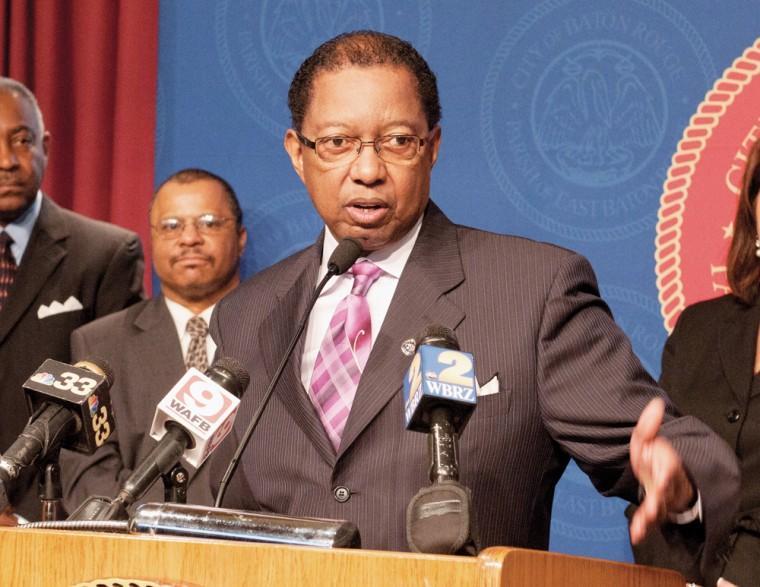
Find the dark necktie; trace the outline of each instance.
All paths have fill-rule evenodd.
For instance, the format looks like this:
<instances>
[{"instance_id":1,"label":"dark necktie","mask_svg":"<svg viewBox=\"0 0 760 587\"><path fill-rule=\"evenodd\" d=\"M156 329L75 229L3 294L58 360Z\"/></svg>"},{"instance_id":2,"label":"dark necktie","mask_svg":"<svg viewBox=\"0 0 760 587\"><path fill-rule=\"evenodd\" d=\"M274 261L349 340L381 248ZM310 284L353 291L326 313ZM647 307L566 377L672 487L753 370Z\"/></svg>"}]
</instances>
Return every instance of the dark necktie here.
<instances>
[{"instance_id":1,"label":"dark necktie","mask_svg":"<svg viewBox=\"0 0 760 587\"><path fill-rule=\"evenodd\" d=\"M0 233L0 311L9 298L11 289L15 280L17 270L17 266L11 250L11 244L13 240L6 232Z\"/></svg>"}]
</instances>

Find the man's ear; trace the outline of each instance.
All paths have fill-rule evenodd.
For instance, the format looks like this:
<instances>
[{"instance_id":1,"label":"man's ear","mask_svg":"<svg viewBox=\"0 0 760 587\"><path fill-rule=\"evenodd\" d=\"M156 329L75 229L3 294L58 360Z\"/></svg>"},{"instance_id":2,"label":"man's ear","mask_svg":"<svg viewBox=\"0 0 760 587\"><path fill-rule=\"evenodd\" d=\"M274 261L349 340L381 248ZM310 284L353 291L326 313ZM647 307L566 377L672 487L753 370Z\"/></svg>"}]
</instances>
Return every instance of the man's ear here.
<instances>
[{"instance_id":1,"label":"man's ear","mask_svg":"<svg viewBox=\"0 0 760 587\"><path fill-rule=\"evenodd\" d=\"M238 234L238 252L240 258L242 256L247 242L247 229L243 226L240 230Z\"/></svg>"},{"instance_id":2,"label":"man's ear","mask_svg":"<svg viewBox=\"0 0 760 587\"><path fill-rule=\"evenodd\" d=\"M428 143L431 155L431 167L435 165L436 161L437 161L441 138L441 127L438 124L429 135Z\"/></svg>"},{"instance_id":3,"label":"man's ear","mask_svg":"<svg viewBox=\"0 0 760 587\"><path fill-rule=\"evenodd\" d=\"M49 131L44 131L42 138L42 144L43 152L46 158L49 156L49 152L51 139L51 135Z\"/></svg>"},{"instance_id":4,"label":"man's ear","mask_svg":"<svg viewBox=\"0 0 760 587\"><path fill-rule=\"evenodd\" d=\"M304 182L303 165L303 161L304 147L298 138L296 131L291 128L286 131L284 138L284 147L290 158L292 166L301 179Z\"/></svg>"}]
</instances>

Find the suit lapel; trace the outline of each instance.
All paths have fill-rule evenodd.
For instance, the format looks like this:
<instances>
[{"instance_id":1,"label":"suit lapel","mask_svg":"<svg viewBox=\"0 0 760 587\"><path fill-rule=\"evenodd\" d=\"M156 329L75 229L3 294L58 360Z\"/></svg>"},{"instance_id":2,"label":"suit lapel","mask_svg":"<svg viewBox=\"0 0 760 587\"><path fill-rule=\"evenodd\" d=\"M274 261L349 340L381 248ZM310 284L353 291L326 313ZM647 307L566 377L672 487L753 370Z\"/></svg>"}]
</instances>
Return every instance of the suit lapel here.
<instances>
[{"instance_id":1,"label":"suit lapel","mask_svg":"<svg viewBox=\"0 0 760 587\"><path fill-rule=\"evenodd\" d=\"M726 378L735 396L743 405L751 390L758 331L760 323L760 305L757 304L749 308L741 306L733 315L724 322L719 333L719 349L720 357Z\"/></svg>"},{"instance_id":2,"label":"suit lapel","mask_svg":"<svg viewBox=\"0 0 760 587\"><path fill-rule=\"evenodd\" d=\"M144 365L148 364L153 365L157 372L151 374L158 381L169 382L169 386L177 382L177 373L184 373L185 367L180 344L176 335L172 338L156 335L157 332L167 332L176 333L176 328L163 296L159 295L148 301L134 317L133 325L137 331L139 343L132 346L137 349L137 356L138 364ZM156 361L156 357L162 357L162 361ZM163 392L168 392L170 387L167 387Z\"/></svg>"},{"instance_id":3,"label":"suit lapel","mask_svg":"<svg viewBox=\"0 0 760 587\"><path fill-rule=\"evenodd\" d=\"M179 339L176 333L176 327L163 295L158 295L144 303L134 306L135 312L132 323L134 340L129 348L134 349L130 368L138 372L143 366L150 365L151 389L155 390L156 396L142 398L152 408L151 404L157 404L172 388L186 369ZM207 466L208 459L198 468L189 470L191 484Z\"/></svg>"},{"instance_id":4,"label":"suit lapel","mask_svg":"<svg viewBox=\"0 0 760 587\"><path fill-rule=\"evenodd\" d=\"M288 274L284 276L277 291L278 302L275 309L259 329L258 343L267 377L268 384L286 353L287 347L296 331L314 290L319 269L322 246L322 236L315 245L305 251L300 259L294 262ZM301 382L300 371L300 360L303 351L304 339L303 333L282 374L275 393L291 416L325 461L332 466L335 461L335 455L329 440Z\"/></svg>"},{"instance_id":5,"label":"suit lapel","mask_svg":"<svg viewBox=\"0 0 760 587\"><path fill-rule=\"evenodd\" d=\"M412 359L401 352L401 345L405 340L416 337L429 325L438 324L453 329L465 318L464 311L446 298L445 294L463 282L464 277L457 240L456 228L431 201L428 208L420 233L402 274L385 319L371 352L356 393L337 456L344 453L352 443L402 387L403 378ZM398 418L400 433L403 419L400 412Z\"/></svg>"},{"instance_id":6,"label":"suit lapel","mask_svg":"<svg viewBox=\"0 0 760 587\"><path fill-rule=\"evenodd\" d=\"M35 301L43 289L48 278L67 254L66 239L69 235L67 226L56 205L45 197L43 200L39 215L17 273L16 280L7 304L0 313L0 345L7 335Z\"/></svg>"}]
</instances>

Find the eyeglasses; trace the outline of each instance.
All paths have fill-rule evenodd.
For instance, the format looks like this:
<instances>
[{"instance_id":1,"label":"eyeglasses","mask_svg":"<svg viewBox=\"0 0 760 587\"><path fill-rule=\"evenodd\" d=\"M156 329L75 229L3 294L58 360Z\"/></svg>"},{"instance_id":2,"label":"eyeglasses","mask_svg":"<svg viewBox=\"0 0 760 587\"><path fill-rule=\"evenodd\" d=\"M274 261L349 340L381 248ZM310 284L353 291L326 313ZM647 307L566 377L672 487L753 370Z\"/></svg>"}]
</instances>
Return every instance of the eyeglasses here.
<instances>
[{"instance_id":1,"label":"eyeglasses","mask_svg":"<svg viewBox=\"0 0 760 587\"><path fill-rule=\"evenodd\" d=\"M210 213L206 213L194 218L168 217L162 219L155 225L151 225L151 228L155 230L159 237L167 240L179 238L184 233L185 227L189 224L193 225L198 232L203 235L213 235L222 232L227 223L234 219L229 217L220 217Z\"/></svg>"},{"instance_id":2,"label":"eyeglasses","mask_svg":"<svg viewBox=\"0 0 760 587\"><path fill-rule=\"evenodd\" d=\"M328 164L348 164L357 159L365 145L372 145L379 158L388 163L395 164L407 164L415 160L427 139L415 135L401 134L394 134L381 136L371 141L363 141L359 138L339 135L320 137L312 141L297 132L298 139L305 146L314 150L319 159Z\"/></svg>"}]
</instances>

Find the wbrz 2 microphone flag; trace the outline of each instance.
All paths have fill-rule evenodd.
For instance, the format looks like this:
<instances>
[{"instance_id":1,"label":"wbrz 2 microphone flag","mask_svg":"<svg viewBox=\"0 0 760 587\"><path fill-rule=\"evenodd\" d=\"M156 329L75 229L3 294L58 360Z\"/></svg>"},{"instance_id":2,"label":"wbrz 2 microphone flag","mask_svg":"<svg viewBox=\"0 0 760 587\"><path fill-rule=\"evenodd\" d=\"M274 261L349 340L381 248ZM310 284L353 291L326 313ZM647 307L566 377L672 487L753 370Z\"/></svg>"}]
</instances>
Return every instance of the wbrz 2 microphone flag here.
<instances>
[{"instance_id":1,"label":"wbrz 2 microphone flag","mask_svg":"<svg viewBox=\"0 0 760 587\"><path fill-rule=\"evenodd\" d=\"M453 423L456 429L462 430L477 401L477 387L474 371L474 359L472 354L457 350L424 344L420 344L404 381L405 423L407 429L426 433L430 428L429 416L432 406L442 403L454 408L459 403L463 409L454 411L454 418L460 420Z\"/></svg>"}]
</instances>

